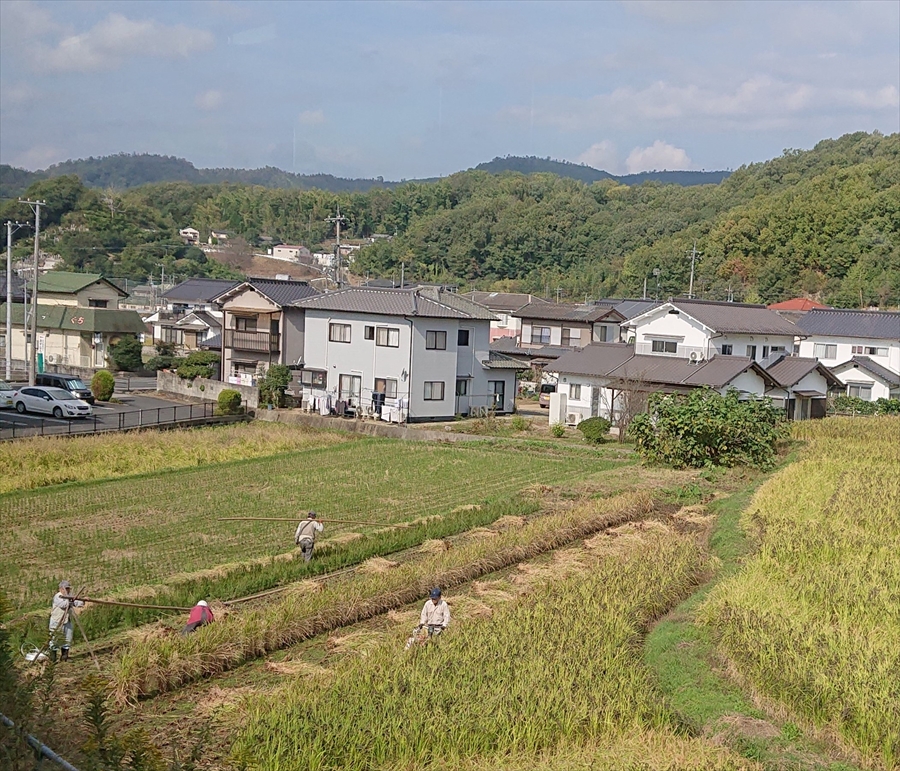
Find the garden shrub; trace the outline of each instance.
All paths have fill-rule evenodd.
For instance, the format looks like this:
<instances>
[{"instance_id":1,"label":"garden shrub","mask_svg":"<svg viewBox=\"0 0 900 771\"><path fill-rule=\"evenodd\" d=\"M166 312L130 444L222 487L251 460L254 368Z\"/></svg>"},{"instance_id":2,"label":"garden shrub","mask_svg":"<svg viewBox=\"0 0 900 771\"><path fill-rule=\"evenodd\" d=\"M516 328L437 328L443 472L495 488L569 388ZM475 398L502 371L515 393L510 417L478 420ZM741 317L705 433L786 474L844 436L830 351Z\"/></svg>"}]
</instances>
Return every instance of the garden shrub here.
<instances>
[{"instance_id":1,"label":"garden shrub","mask_svg":"<svg viewBox=\"0 0 900 771\"><path fill-rule=\"evenodd\" d=\"M259 382L260 407L271 405L275 407L283 406L285 391L291 380L291 370L285 365L271 365L264 378Z\"/></svg>"},{"instance_id":2,"label":"garden shrub","mask_svg":"<svg viewBox=\"0 0 900 771\"><path fill-rule=\"evenodd\" d=\"M556 438L561 438L565 435L566 429L564 424L560 423L556 423L551 426L550 431L551 435Z\"/></svg>"},{"instance_id":3,"label":"garden shrub","mask_svg":"<svg viewBox=\"0 0 900 771\"><path fill-rule=\"evenodd\" d=\"M215 374L215 365L219 363L220 359L219 355L215 353L207 351L196 351L189 354L178 366L177 373L179 377L183 379L192 380L198 377L207 378L212 378Z\"/></svg>"},{"instance_id":4,"label":"garden shrub","mask_svg":"<svg viewBox=\"0 0 900 771\"><path fill-rule=\"evenodd\" d=\"M239 414L242 410L242 397L240 393L233 389L225 389L218 395L218 402L217 413L223 415L228 415Z\"/></svg>"},{"instance_id":5,"label":"garden shrub","mask_svg":"<svg viewBox=\"0 0 900 771\"><path fill-rule=\"evenodd\" d=\"M638 451L646 461L665 464L676 468L744 465L767 469L775 463L777 442L787 436L787 423L782 412L767 399L741 400L737 391L731 388L725 396L705 388L696 390L687 395L675 394L655 394L650 397L648 411L635 417L629 427L629 434L635 439Z\"/></svg>"},{"instance_id":6,"label":"garden shrub","mask_svg":"<svg viewBox=\"0 0 900 771\"><path fill-rule=\"evenodd\" d=\"M121 371L134 372L143 369L142 350L142 343L134 336L126 336L116 343L110 346L110 352L109 357L116 368Z\"/></svg>"},{"instance_id":7,"label":"garden shrub","mask_svg":"<svg viewBox=\"0 0 900 771\"><path fill-rule=\"evenodd\" d=\"M900 399L887 399L882 397L875 401L867 401L855 396L840 395L834 398L832 405L834 411L840 413L853 413L865 415L890 414L900 414Z\"/></svg>"},{"instance_id":8,"label":"garden shrub","mask_svg":"<svg viewBox=\"0 0 900 771\"><path fill-rule=\"evenodd\" d=\"M515 415L511 420L511 426L514 431L521 432L530 431L532 426L531 422L522 416L520 415Z\"/></svg>"},{"instance_id":9,"label":"garden shrub","mask_svg":"<svg viewBox=\"0 0 900 771\"><path fill-rule=\"evenodd\" d=\"M581 421L576 427L583 434L586 441L594 443L600 443L605 441L611 426L611 421L601 417L592 417Z\"/></svg>"},{"instance_id":10,"label":"garden shrub","mask_svg":"<svg viewBox=\"0 0 900 771\"><path fill-rule=\"evenodd\" d=\"M114 392L115 384L114 376L108 370L101 370L95 373L91 381L91 391L96 400L105 402L110 400Z\"/></svg>"}]
</instances>

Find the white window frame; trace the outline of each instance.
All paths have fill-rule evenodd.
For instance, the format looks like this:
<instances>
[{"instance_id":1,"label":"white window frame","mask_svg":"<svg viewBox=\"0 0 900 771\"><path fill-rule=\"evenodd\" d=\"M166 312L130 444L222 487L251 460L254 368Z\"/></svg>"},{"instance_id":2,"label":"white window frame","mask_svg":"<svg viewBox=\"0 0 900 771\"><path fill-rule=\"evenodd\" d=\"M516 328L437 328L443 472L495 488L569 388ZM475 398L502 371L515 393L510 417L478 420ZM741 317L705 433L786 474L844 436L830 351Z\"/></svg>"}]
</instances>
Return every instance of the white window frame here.
<instances>
[{"instance_id":1,"label":"white window frame","mask_svg":"<svg viewBox=\"0 0 900 771\"><path fill-rule=\"evenodd\" d=\"M865 401L872 401L873 385L872 383L857 382L847 382L846 392L847 396L853 397L854 396L864 400ZM865 396L860 392L866 391L867 395Z\"/></svg>"},{"instance_id":2,"label":"white window frame","mask_svg":"<svg viewBox=\"0 0 900 771\"><path fill-rule=\"evenodd\" d=\"M569 397L574 400L581 400L581 396L582 384L569 384Z\"/></svg>"},{"instance_id":3,"label":"white window frame","mask_svg":"<svg viewBox=\"0 0 900 771\"><path fill-rule=\"evenodd\" d=\"M549 345L551 340L552 328L550 327L538 327L532 326L531 333L531 344L540 344Z\"/></svg>"},{"instance_id":4,"label":"white window frame","mask_svg":"<svg viewBox=\"0 0 900 771\"><path fill-rule=\"evenodd\" d=\"M657 353L672 354L677 355L678 342L674 340L658 339L651 339L651 353ZM668 348L673 345L672 349ZM656 348L658 344L660 348Z\"/></svg>"},{"instance_id":5,"label":"white window frame","mask_svg":"<svg viewBox=\"0 0 900 771\"><path fill-rule=\"evenodd\" d=\"M837 344L829 343L814 343L814 357L818 359L833 359L837 358Z\"/></svg>"}]
</instances>

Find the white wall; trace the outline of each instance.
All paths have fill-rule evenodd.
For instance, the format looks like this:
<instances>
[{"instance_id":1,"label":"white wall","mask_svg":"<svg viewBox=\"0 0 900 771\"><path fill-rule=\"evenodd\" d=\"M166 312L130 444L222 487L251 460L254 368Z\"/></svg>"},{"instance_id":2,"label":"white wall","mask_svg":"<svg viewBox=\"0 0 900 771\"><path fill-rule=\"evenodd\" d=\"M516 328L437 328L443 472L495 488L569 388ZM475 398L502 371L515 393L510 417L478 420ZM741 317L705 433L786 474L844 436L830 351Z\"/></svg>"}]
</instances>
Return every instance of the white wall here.
<instances>
[{"instance_id":1,"label":"white wall","mask_svg":"<svg viewBox=\"0 0 900 771\"><path fill-rule=\"evenodd\" d=\"M735 388L743 394L752 394L758 397L765 396L766 382L758 373L749 370L742 373L730 383L718 392L724 395L731 388Z\"/></svg>"},{"instance_id":2,"label":"white wall","mask_svg":"<svg viewBox=\"0 0 900 771\"><path fill-rule=\"evenodd\" d=\"M836 355L832 357L818 357L821 362L829 368L847 361L855 355L863 355L896 373L900 373L900 341L881 340L861 338L830 337L814 335L800 341L800 355L811 358L815 357L815 347L816 343L836 345ZM854 346L888 348L888 356L880 356L869 354L854 354L852 350Z\"/></svg>"},{"instance_id":3,"label":"white wall","mask_svg":"<svg viewBox=\"0 0 900 771\"><path fill-rule=\"evenodd\" d=\"M866 384L872 386L871 401L875 401L880 398L900 398L900 392L896 391L892 394L890 388L865 370L851 365L846 367L833 368L832 371L839 380L845 384L845 393L849 393L849 386L852 384Z\"/></svg>"},{"instance_id":4,"label":"white wall","mask_svg":"<svg viewBox=\"0 0 900 771\"><path fill-rule=\"evenodd\" d=\"M721 354L723 345L732 345L732 356L750 356L747 346L756 346L756 352L754 361L760 361L772 352L772 348L780 346L787 355L792 355L794 343L794 336L736 334L732 333L713 338L711 342L712 348L710 355L717 353Z\"/></svg>"}]
</instances>

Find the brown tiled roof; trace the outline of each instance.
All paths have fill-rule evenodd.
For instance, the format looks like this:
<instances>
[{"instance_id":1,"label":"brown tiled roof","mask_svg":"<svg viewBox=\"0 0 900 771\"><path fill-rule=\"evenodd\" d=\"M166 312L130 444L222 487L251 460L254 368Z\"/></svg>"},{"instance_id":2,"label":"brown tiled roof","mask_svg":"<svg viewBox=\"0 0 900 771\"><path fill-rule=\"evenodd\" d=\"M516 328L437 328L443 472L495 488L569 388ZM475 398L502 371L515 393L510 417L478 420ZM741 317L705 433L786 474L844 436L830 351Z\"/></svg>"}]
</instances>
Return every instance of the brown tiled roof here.
<instances>
[{"instance_id":1,"label":"brown tiled roof","mask_svg":"<svg viewBox=\"0 0 900 771\"><path fill-rule=\"evenodd\" d=\"M794 385L811 372L817 369L822 373L828 383L834 385L839 384L838 379L823 365L815 358L809 358L793 356L784 356L781 360L765 369L781 387L789 387Z\"/></svg>"},{"instance_id":2,"label":"brown tiled roof","mask_svg":"<svg viewBox=\"0 0 900 771\"><path fill-rule=\"evenodd\" d=\"M422 287L398 289L359 287L351 287L297 301L294 306L306 309L381 315L494 320L494 315L486 308L456 294L437 287Z\"/></svg>"},{"instance_id":3,"label":"brown tiled roof","mask_svg":"<svg viewBox=\"0 0 900 771\"><path fill-rule=\"evenodd\" d=\"M807 298L794 298L789 300L777 303L771 304L767 306L770 310L783 311L800 311L805 312L814 309L827 309L829 306L823 304Z\"/></svg>"},{"instance_id":4,"label":"brown tiled roof","mask_svg":"<svg viewBox=\"0 0 900 771\"><path fill-rule=\"evenodd\" d=\"M516 317L526 319L553 320L590 323L602 320L619 323L625 319L616 309L599 305L578 305L562 303L558 304L540 301L532 302L511 314Z\"/></svg>"},{"instance_id":5,"label":"brown tiled roof","mask_svg":"<svg viewBox=\"0 0 900 771\"><path fill-rule=\"evenodd\" d=\"M774 312L761 305L681 299L674 299L660 307L670 307L691 317L718 333L740 333L770 335L795 335L803 333L796 325L786 320Z\"/></svg>"},{"instance_id":6,"label":"brown tiled roof","mask_svg":"<svg viewBox=\"0 0 900 771\"><path fill-rule=\"evenodd\" d=\"M564 373L603 377L616 368L634 356L634 346L620 343L593 343L580 350L565 352L552 366L553 371Z\"/></svg>"}]
</instances>

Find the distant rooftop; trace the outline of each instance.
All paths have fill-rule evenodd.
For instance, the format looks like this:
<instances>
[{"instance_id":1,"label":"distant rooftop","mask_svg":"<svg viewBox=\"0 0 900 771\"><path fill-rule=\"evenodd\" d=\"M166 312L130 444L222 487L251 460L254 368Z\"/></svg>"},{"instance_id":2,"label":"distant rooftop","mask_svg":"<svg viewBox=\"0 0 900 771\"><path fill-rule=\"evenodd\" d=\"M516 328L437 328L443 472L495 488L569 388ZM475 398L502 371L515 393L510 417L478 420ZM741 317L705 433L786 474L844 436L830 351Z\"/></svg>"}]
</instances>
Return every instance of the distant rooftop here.
<instances>
[{"instance_id":1,"label":"distant rooftop","mask_svg":"<svg viewBox=\"0 0 900 771\"><path fill-rule=\"evenodd\" d=\"M228 279L191 278L175 286L163 293L162 297L172 302L193 303L208 303L242 282Z\"/></svg>"},{"instance_id":2,"label":"distant rooftop","mask_svg":"<svg viewBox=\"0 0 900 771\"><path fill-rule=\"evenodd\" d=\"M803 315L797 322L803 333L809 335L900 341L900 312L888 311L872 311L833 309L814 309Z\"/></svg>"},{"instance_id":3,"label":"distant rooftop","mask_svg":"<svg viewBox=\"0 0 900 771\"><path fill-rule=\"evenodd\" d=\"M455 293L439 287L428 287L400 288L351 287L297 301L295 305L306 309L383 315L494 320L494 316L489 310Z\"/></svg>"},{"instance_id":4,"label":"distant rooftop","mask_svg":"<svg viewBox=\"0 0 900 771\"><path fill-rule=\"evenodd\" d=\"M658 307L670 306L670 312L682 312L690 316L708 328L719 333L743 333L769 335L797 335L798 327L762 305L687 299L677 298L662 304ZM652 308L644 313L652 312L656 308Z\"/></svg>"},{"instance_id":5,"label":"distant rooftop","mask_svg":"<svg viewBox=\"0 0 900 771\"><path fill-rule=\"evenodd\" d=\"M815 309L827 309L829 306L807 298L794 298L789 300L777 303L771 304L767 306L770 310L781 311L793 311L806 312Z\"/></svg>"}]
</instances>

